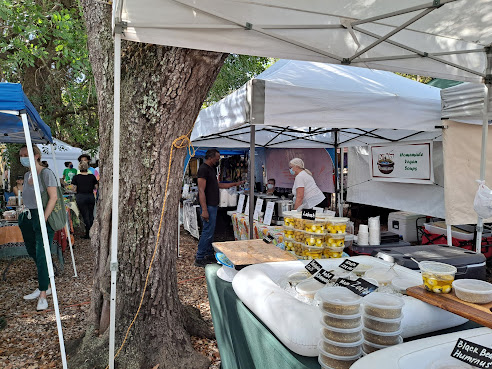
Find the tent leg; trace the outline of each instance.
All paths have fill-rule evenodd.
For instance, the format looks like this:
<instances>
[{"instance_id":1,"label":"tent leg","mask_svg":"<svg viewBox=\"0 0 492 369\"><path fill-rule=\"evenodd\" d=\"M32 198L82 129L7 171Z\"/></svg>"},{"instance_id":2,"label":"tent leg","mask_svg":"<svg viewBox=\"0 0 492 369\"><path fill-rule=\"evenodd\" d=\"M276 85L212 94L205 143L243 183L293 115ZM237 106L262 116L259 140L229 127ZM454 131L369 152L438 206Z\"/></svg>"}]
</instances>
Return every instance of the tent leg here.
<instances>
[{"instance_id":1,"label":"tent leg","mask_svg":"<svg viewBox=\"0 0 492 369\"><path fill-rule=\"evenodd\" d=\"M334 210L336 211L338 209L339 201L339 177L338 156L338 130L334 130L335 140L334 146L335 150L335 203ZM337 215L341 216L340 213Z\"/></svg>"},{"instance_id":2,"label":"tent leg","mask_svg":"<svg viewBox=\"0 0 492 369\"><path fill-rule=\"evenodd\" d=\"M340 173L340 186L339 205L339 214L342 218L343 216L343 202L344 204L343 195L343 182L344 176L343 172L344 168L344 156L343 147L341 147L340 150L340 160L341 164Z\"/></svg>"},{"instance_id":3,"label":"tent leg","mask_svg":"<svg viewBox=\"0 0 492 369\"><path fill-rule=\"evenodd\" d=\"M119 174L120 134L120 90L121 68L121 33L115 33L114 48L114 116L113 139L113 176L112 211L111 249L111 260L110 264L111 280L110 303L110 317L109 350L109 368L114 369L115 330L116 294L116 288L118 264L117 259L118 235L119 207Z\"/></svg>"},{"instance_id":4,"label":"tent leg","mask_svg":"<svg viewBox=\"0 0 492 369\"><path fill-rule=\"evenodd\" d=\"M254 239L254 218L253 220L254 212L254 198L255 176L255 127L252 123L250 126L250 163L249 167L250 177L249 212L249 239Z\"/></svg>"},{"instance_id":5,"label":"tent leg","mask_svg":"<svg viewBox=\"0 0 492 369\"><path fill-rule=\"evenodd\" d=\"M43 210L39 210L38 212L44 248L48 271L51 285L53 301L56 319L60 347L63 369L67 369L67 365L63 335L58 302L51 253L46 223ZM22 112L21 115L29 158L35 194L37 209L43 209L38 179L38 175L35 164L34 155L27 116L25 112Z\"/></svg>"},{"instance_id":6,"label":"tent leg","mask_svg":"<svg viewBox=\"0 0 492 369\"><path fill-rule=\"evenodd\" d=\"M74 273L74 278L78 278L77 271L74 256L70 230L68 215L67 217L67 221L65 225L65 229L69 245L71 256ZM55 173L59 173L58 171L55 153L55 150L53 144L51 144L51 148L55 172ZM60 180L57 176L58 185L61 186Z\"/></svg>"},{"instance_id":7,"label":"tent leg","mask_svg":"<svg viewBox=\"0 0 492 369\"><path fill-rule=\"evenodd\" d=\"M447 243L448 246L452 246L452 232L451 225L446 225L446 229L447 229L446 233Z\"/></svg>"},{"instance_id":8,"label":"tent leg","mask_svg":"<svg viewBox=\"0 0 492 369\"><path fill-rule=\"evenodd\" d=\"M480 168L480 180L485 180L485 175L487 154L488 134L488 114L489 110L488 108L489 96L491 96L492 82L492 46L486 48L487 56L487 63L486 70L483 112L482 133L482 146ZM481 252L481 247L483 227L483 219L478 216L477 227L476 252Z\"/></svg>"}]
</instances>

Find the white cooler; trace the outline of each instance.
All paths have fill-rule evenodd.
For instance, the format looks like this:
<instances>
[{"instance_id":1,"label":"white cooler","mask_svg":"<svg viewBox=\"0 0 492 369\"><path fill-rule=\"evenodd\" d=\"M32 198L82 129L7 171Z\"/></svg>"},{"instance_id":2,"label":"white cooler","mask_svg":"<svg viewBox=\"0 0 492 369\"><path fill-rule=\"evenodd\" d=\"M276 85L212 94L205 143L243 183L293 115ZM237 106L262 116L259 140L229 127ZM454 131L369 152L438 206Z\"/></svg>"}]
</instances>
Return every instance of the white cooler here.
<instances>
[{"instance_id":1,"label":"white cooler","mask_svg":"<svg viewBox=\"0 0 492 369\"><path fill-rule=\"evenodd\" d=\"M390 213L388 217L388 231L398 234L402 237L404 241L409 242L415 242L418 240L417 233L417 226L422 226L426 220L424 215L407 212L400 211ZM417 221L418 218L422 218Z\"/></svg>"}]
</instances>

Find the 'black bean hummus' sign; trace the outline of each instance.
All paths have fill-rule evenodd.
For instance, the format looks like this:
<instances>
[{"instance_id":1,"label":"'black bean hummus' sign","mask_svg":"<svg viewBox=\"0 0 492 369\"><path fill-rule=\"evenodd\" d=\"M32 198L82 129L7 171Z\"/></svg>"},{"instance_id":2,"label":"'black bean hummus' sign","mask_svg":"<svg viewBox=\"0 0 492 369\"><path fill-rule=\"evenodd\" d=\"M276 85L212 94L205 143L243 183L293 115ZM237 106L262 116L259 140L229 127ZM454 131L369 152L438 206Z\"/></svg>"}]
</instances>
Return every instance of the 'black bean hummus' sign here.
<instances>
[{"instance_id":1,"label":"'black bean hummus' sign","mask_svg":"<svg viewBox=\"0 0 492 369\"><path fill-rule=\"evenodd\" d=\"M492 349L463 339L459 338L450 356L461 361L478 368L488 369L492 369Z\"/></svg>"}]
</instances>

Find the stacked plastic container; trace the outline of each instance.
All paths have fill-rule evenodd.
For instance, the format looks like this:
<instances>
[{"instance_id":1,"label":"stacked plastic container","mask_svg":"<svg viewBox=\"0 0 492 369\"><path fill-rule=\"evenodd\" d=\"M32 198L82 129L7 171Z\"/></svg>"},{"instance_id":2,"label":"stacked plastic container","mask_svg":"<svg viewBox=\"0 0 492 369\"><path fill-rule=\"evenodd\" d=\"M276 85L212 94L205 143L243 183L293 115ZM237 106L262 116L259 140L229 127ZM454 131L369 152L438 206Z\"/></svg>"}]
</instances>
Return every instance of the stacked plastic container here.
<instances>
[{"instance_id":1,"label":"stacked plastic container","mask_svg":"<svg viewBox=\"0 0 492 369\"><path fill-rule=\"evenodd\" d=\"M324 251L324 258L342 258L343 250L345 246L345 240L347 224L350 219L342 217L339 218L331 217L327 219L327 223L326 228L327 232L325 236L325 241L326 245Z\"/></svg>"},{"instance_id":2,"label":"stacked plastic container","mask_svg":"<svg viewBox=\"0 0 492 369\"><path fill-rule=\"evenodd\" d=\"M344 287L325 287L316 293L316 299L319 303L319 307L321 311L321 324L320 341L318 346L319 352L319 362L322 368L333 369L348 369L353 363L359 359L362 353L362 346L364 339L362 333L362 319L361 306L362 298Z\"/></svg>"},{"instance_id":3,"label":"stacked plastic container","mask_svg":"<svg viewBox=\"0 0 492 369\"><path fill-rule=\"evenodd\" d=\"M363 332L364 340L362 347L364 353L369 354L375 351L391 346L399 344L403 342L401 335L402 330L401 323L403 317L402 310L404 304L404 300L398 296L390 294L378 292L374 292L364 297L363 302L364 310L362 318L363 320Z\"/></svg>"}]
</instances>

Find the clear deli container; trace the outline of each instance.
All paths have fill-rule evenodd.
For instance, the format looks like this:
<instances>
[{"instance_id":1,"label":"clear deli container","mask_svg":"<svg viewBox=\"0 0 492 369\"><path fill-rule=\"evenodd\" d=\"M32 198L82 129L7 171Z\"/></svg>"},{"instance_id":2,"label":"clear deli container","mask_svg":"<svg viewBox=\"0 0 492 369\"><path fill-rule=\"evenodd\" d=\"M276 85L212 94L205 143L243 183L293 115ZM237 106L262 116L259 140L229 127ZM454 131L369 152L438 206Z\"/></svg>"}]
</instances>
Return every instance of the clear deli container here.
<instances>
[{"instance_id":1,"label":"clear deli container","mask_svg":"<svg viewBox=\"0 0 492 369\"><path fill-rule=\"evenodd\" d=\"M368 341L364 341L362 345L362 349L364 354L369 354L376 351L389 347L394 346L394 345L382 345L374 343ZM394 344L400 344L403 342L403 338L400 336L398 340L398 343Z\"/></svg>"},{"instance_id":2,"label":"clear deli container","mask_svg":"<svg viewBox=\"0 0 492 369\"><path fill-rule=\"evenodd\" d=\"M322 327L320 333L321 339L326 340L344 343L354 343L360 341L362 337L362 328L363 328L362 324L355 328L346 329L331 327L325 324L323 320L321 320Z\"/></svg>"},{"instance_id":3,"label":"clear deli container","mask_svg":"<svg viewBox=\"0 0 492 369\"><path fill-rule=\"evenodd\" d=\"M375 267L370 269L365 273L364 277L375 279L378 283L379 286L385 286L390 284L393 278L397 276L393 269L392 268L376 267Z\"/></svg>"},{"instance_id":4,"label":"clear deli container","mask_svg":"<svg viewBox=\"0 0 492 369\"><path fill-rule=\"evenodd\" d=\"M325 258L341 258L343 254L343 251L344 247L332 247L326 246L323 251Z\"/></svg>"},{"instance_id":5,"label":"clear deli container","mask_svg":"<svg viewBox=\"0 0 492 369\"><path fill-rule=\"evenodd\" d=\"M361 319L362 315L360 312L356 314L350 315L343 315L330 313L322 310L323 314L322 318L324 323L328 326L338 328L346 329L350 329L355 328L360 326L362 321Z\"/></svg>"},{"instance_id":6,"label":"clear deli container","mask_svg":"<svg viewBox=\"0 0 492 369\"><path fill-rule=\"evenodd\" d=\"M324 256L323 255L324 248L315 246L302 245L302 255L304 260L320 259Z\"/></svg>"},{"instance_id":7,"label":"clear deli container","mask_svg":"<svg viewBox=\"0 0 492 369\"><path fill-rule=\"evenodd\" d=\"M321 340L318 345L318 349L320 353L325 355L328 354L339 356L344 356L342 357L360 355L361 353L361 346L364 340L363 338L358 341L353 343L344 343L328 340Z\"/></svg>"},{"instance_id":8,"label":"clear deli container","mask_svg":"<svg viewBox=\"0 0 492 369\"><path fill-rule=\"evenodd\" d=\"M322 369L349 369L352 365L354 363L359 359L361 355L347 356L340 356L334 355L327 353L320 353L318 360L320 364Z\"/></svg>"},{"instance_id":9,"label":"clear deli container","mask_svg":"<svg viewBox=\"0 0 492 369\"><path fill-rule=\"evenodd\" d=\"M325 236L325 242L327 246L334 247L344 247L345 245L345 240L346 234L344 233L339 233L335 234L331 233L327 233Z\"/></svg>"},{"instance_id":10,"label":"clear deli container","mask_svg":"<svg viewBox=\"0 0 492 369\"><path fill-rule=\"evenodd\" d=\"M327 223L327 228L329 232L334 234L339 233L345 233L346 231L347 224L349 220L349 218L341 217L334 217L330 219L329 219Z\"/></svg>"},{"instance_id":11,"label":"clear deli container","mask_svg":"<svg viewBox=\"0 0 492 369\"><path fill-rule=\"evenodd\" d=\"M325 238L324 234L319 234L305 231L304 234L304 243L309 246L324 247L325 245Z\"/></svg>"},{"instance_id":12,"label":"clear deli container","mask_svg":"<svg viewBox=\"0 0 492 369\"><path fill-rule=\"evenodd\" d=\"M417 286L420 284L413 279L402 277L397 277L393 279L392 278L391 285L395 291L406 295L406 289L412 287Z\"/></svg>"},{"instance_id":13,"label":"clear deli container","mask_svg":"<svg viewBox=\"0 0 492 369\"><path fill-rule=\"evenodd\" d=\"M291 211L285 211L284 213L283 211L284 225L285 226L290 227L294 227L294 220L297 216L297 212Z\"/></svg>"},{"instance_id":14,"label":"clear deli container","mask_svg":"<svg viewBox=\"0 0 492 369\"><path fill-rule=\"evenodd\" d=\"M452 282L452 287L454 288L456 296L461 300L473 303L481 304L488 303L492 301L492 284L481 280L471 279L460 279Z\"/></svg>"},{"instance_id":15,"label":"clear deli container","mask_svg":"<svg viewBox=\"0 0 492 369\"><path fill-rule=\"evenodd\" d=\"M305 232L304 231L295 229L294 232L294 238L296 242L304 243L305 236L304 235Z\"/></svg>"},{"instance_id":16,"label":"clear deli container","mask_svg":"<svg viewBox=\"0 0 492 369\"><path fill-rule=\"evenodd\" d=\"M381 332L377 331L364 327L362 330L364 338L366 341L380 345L394 345L398 344L401 338L402 328L396 331L392 332Z\"/></svg>"},{"instance_id":17,"label":"clear deli container","mask_svg":"<svg viewBox=\"0 0 492 369\"><path fill-rule=\"evenodd\" d=\"M401 322L403 318L403 313L399 318L391 319L387 319L375 317L370 316L366 315L363 316L363 323L364 327L375 331L382 332L394 332L400 330L401 326Z\"/></svg>"},{"instance_id":18,"label":"clear deli container","mask_svg":"<svg viewBox=\"0 0 492 369\"><path fill-rule=\"evenodd\" d=\"M352 315L360 313L360 305L363 299L361 297L344 287L337 286L335 287L326 287L319 291L316 296L316 300L320 303L320 308L322 312L341 315Z\"/></svg>"},{"instance_id":19,"label":"clear deli container","mask_svg":"<svg viewBox=\"0 0 492 369\"><path fill-rule=\"evenodd\" d=\"M393 295L385 293L377 292L373 292L363 298L364 311L366 315L387 319L392 319L399 318L402 314L402 308L404 304L404 300L400 297Z\"/></svg>"},{"instance_id":20,"label":"clear deli container","mask_svg":"<svg viewBox=\"0 0 492 369\"><path fill-rule=\"evenodd\" d=\"M307 280L299 282L296 287L296 291L297 293L310 299L313 299L315 295L320 289L324 287L324 285L313 278L312 278L307 279Z\"/></svg>"},{"instance_id":21,"label":"clear deli container","mask_svg":"<svg viewBox=\"0 0 492 369\"><path fill-rule=\"evenodd\" d=\"M454 280L457 268L451 265L443 263L430 261L423 261L419 263L419 267L421 271L422 277L426 290L436 293L449 293L452 288L452 283Z\"/></svg>"},{"instance_id":22,"label":"clear deli container","mask_svg":"<svg viewBox=\"0 0 492 369\"><path fill-rule=\"evenodd\" d=\"M304 230L308 232L312 232L318 234L324 234L326 231L326 226L327 222L323 220L305 220L304 225Z\"/></svg>"}]
</instances>

